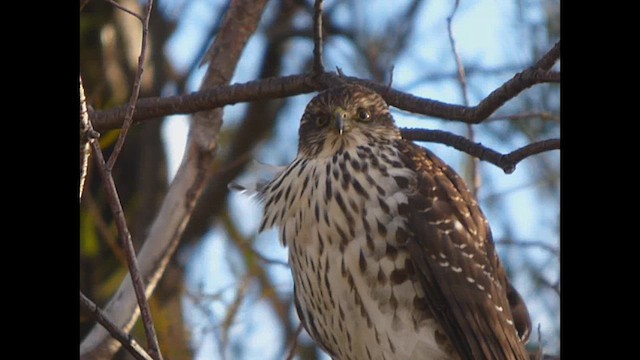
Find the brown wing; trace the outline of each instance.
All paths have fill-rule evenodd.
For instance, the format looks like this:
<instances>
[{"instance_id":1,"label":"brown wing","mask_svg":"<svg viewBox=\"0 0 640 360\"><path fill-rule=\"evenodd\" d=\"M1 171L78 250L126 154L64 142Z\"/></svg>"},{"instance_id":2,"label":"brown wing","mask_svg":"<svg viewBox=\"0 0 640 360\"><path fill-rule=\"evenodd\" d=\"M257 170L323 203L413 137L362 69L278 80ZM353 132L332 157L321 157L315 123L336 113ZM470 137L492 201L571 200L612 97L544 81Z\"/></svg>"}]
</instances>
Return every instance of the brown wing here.
<instances>
[{"instance_id":1,"label":"brown wing","mask_svg":"<svg viewBox=\"0 0 640 360\"><path fill-rule=\"evenodd\" d=\"M530 326L528 313L519 295L511 285L495 251L488 224L473 195L468 191L461 178L443 162L429 151L405 140L400 140L397 145L401 151L405 165L416 171L417 177L415 192L409 199L409 218L408 225L413 234L407 245L424 288L429 306L462 359L528 359L522 338L526 341ZM516 310L516 321L512 314L511 304Z\"/></svg>"}]
</instances>

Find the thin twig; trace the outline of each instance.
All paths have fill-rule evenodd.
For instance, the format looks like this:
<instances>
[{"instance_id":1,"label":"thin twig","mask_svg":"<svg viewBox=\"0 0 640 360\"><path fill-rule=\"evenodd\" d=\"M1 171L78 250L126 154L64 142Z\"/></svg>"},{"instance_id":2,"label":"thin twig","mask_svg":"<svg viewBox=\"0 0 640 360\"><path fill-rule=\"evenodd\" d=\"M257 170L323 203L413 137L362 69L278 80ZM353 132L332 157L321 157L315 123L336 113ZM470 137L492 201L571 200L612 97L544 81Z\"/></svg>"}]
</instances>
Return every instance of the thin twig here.
<instances>
[{"instance_id":1,"label":"thin twig","mask_svg":"<svg viewBox=\"0 0 640 360\"><path fill-rule=\"evenodd\" d=\"M155 360L162 360L162 356L158 345L158 341L146 296L145 286L141 276L130 233L126 223L123 210L112 175L111 170L107 168L104 157L100 148L98 141L93 140L91 143L93 150L95 160L102 177L108 201L112 211L119 234L121 244L126 255L127 263L133 286L140 310L147 339L149 353Z\"/></svg>"},{"instance_id":2,"label":"thin twig","mask_svg":"<svg viewBox=\"0 0 640 360\"><path fill-rule=\"evenodd\" d=\"M141 86L142 74L144 70L144 63L146 59L146 51L148 39L148 33L149 21L153 4L153 0L148 0L144 19L143 19L131 12L127 11L120 7L119 8L134 16L142 22L142 31L141 50L138 59L138 64L134 80L132 93L127 106L127 110L122 128L112 153L107 162L107 169L112 170L115 163L124 145L124 141L133 122L133 117ZM110 3L114 4L114 2L109 0Z\"/></svg>"},{"instance_id":3,"label":"thin twig","mask_svg":"<svg viewBox=\"0 0 640 360\"><path fill-rule=\"evenodd\" d=\"M322 18L323 12L323 0L315 0L314 7L314 13L313 17L314 23L314 47L313 56L314 54L313 70L315 74L319 74L324 72L323 53L323 22Z\"/></svg>"},{"instance_id":4,"label":"thin twig","mask_svg":"<svg viewBox=\"0 0 640 360\"><path fill-rule=\"evenodd\" d=\"M133 16L139 20L139 21L144 22L143 18L138 14L124 7L115 1L113 0L104 0L109 3L118 9L124 12Z\"/></svg>"},{"instance_id":5,"label":"thin twig","mask_svg":"<svg viewBox=\"0 0 640 360\"><path fill-rule=\"evenodd\" d=\"M501 168L505 173L509 174L514 171L518 162L530 156L543 152L560 149L560 139L550 139L530 144L516 150L507 154L502 154L496 151L486 147L479 143L473 142L462 136L456 135L445 131L408 128L402 128L401 131L403 137L409 140L416 141L422 141L439 143L450 146L456 149L493 164Z\"/></svg>"},{"instance_id":6,"label":"thin twig","mask_svg":"<svg viewBox=\"0 0 640 360\"><path fill-rule=\"evenodd\" d=\"M240 281L240 285L236 287L237 290L234 298L230 305L226 309L224 319L220 325L221 329L222 341L221 345L223 353L225 352L228 345L230 329L235 321L241 306L246 297L246 294L249 288L251 278L251 274L246 273Z\"/></svg>"},{"instance_id":7,"label":"thin twig","mask_svg":"<svg viewBox=\"0 0 640 360\"><path fill-rule=\"evenodd\" d=\"M387 89L387 85L334 73L296 75L266 78L238 84L217 86L189 94L176 96L143 98L138 100L133 118L135 122L171 115L195 113L237 103L282 98L318 91L332 86L337 83L346 82L361 84L381 93L389 105L417 114L470 123L480 123L504 104L524 90L536 84L548 82L559 82L560 74L556 72L550 72L536 65L521 72L492 92L476 106L468 107L422 98L393 89ZM126 107L120 106L108 110L98 111L90 111L90 117L96 130L102 131L121 127L126 113ZM547 59L559 59L559 42L542 58Z\"/></svg>"},{"instance_id":8,"label":"thin twig","mask_svg":"<svg viewBox=\"0 0 640 360\"><path fill-rule=\"evenodd\" d=\"M459 0L455 0L453 9L447 20L447 31L451 49L456 65L458 77L458 82L464 106L468 107L470 103L469 102L467 80L465 71L460 54L457 48L452 26L453 19L457 11L459 4ZM477 158L469 157L467 163L465 174L468 180L467 182L472 194L476 195L481 184L481 179L479 175ZM475 137L472 124L467 123L467 136L470 141L475 142Z\"/></svg>"},{"instance_id":9,"label":"thin twig","mask_svg":"<svg viewBox=\"0 0 640 360\"><path fill-rule=\"evenodd\" d=\"M496 67L486 67L472 64L465 66L465 74L469 77L474 75L491 76L501 75L505 73L514 73L519 71L525 66L516 64L508 65L504 65ZM427 72L423 75L418 77L410 82L404 85L404 89L408 91L422 85L426 82L435 82L449 80L458 77L458 71L452 72Z\"/></svg>"},{"instance_id":10,"label":"thin twig","mask_svg":"<svg viewBox=\"0 0 640 360\"><path fill-rule=\"evenodd\" d=\"M80 305L89 311L96 320L100 324L117 340L127 349L132 356L139 360L153 360L145 350L128 334L124 332L109 320L100 308L80 291Z\"/></svg>"},{"instance_id":11,"label":"thin twig","mask_svg":"<svg viewBox=\"0 0 640 360\"><path fill-rule=\"evenodd\" d=\"M463 99L463 103L465 106L469 106L469 101L467 87L467 83L465 71L462 61L461 57L457 48L455 39L453 34L452 25L453 18L455 15L459 5L459 0L455 0L453 9L451 13L447 19L447 29L450 46L456 63L457 72L458 78L458 82L460 86L461 94Z\"/></svg>"},{"instance_id":12,"label":"thin twig","mask_svg":"<svg viewBox=\"0 0 640 360\"><path fill-rule=\"evenodd\" d=\"M286 359L287 360L292 360L295 355L295 351L297 347L298 338L302 331L303 327L302 323L301 322L293 335L293 339L292 339Z\"/></svg>"}]
</instances>

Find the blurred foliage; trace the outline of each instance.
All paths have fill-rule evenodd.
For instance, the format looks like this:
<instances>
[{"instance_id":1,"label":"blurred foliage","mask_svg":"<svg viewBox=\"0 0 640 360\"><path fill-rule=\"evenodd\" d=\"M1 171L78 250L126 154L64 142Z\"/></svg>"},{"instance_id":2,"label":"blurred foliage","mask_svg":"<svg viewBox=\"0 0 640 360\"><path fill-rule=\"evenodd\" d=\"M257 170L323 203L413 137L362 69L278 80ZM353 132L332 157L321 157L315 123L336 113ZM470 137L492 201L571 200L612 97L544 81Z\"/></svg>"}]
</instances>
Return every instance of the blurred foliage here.
<instances>
[{"instance_id":1,"label":"blurred foliage","mask_svg":"<svg viewBox=\"0 0 640 360\"><path fill-rule=\"evenodd\" d=\"M255 237L255 229L246 230L254 209L239 210L238 198L228 198L226 184L244 171L250 158L292 159L298 120L308 96L225 107L225 126L220 134L220 147L214 177L197 207L177 253L150 302L162 352L167 359L191 359L205 347L208 354L228 359L249 358L260 337L280 335L263 353L285 359L299 323L293 305L285 253L272 235ZM392 84L409 93L416 89L445 94L444 88L457 95L458 81L444 23L454 1L399 1L391 7L384 1L335 0L325 3L325 63L330 71L335 64L351 75L389 82L393 74L399 77ZM517 180L506 186L500 183L507 176L486 164L480 166L482 181L479 199L490 219L504 263L529 305L534 325L542 321L544 351L559 352L559 154L555 152L535 156L519 164ZM150 27L150 50L141 97L173 95L195 90L201 75L200 58L215 35L228 4L226 0L156 0ZM132 39L141 36L139 27L107 1L89 1L80 12L80 69L90 106L100 110L128 102L139 48ZM163 119L133 126L113 173L136 249L140 244L168 188L167 159L161 131ZM247 48L237 75L241 80L306 72L311 68L311 25L313 0L272 0L254 40L261 45ZM100 177L91 161L80 213L80 290L102 307L128 274ZM552 47L559 38L559 0L514 0L507 22L519 41L506 51L518 55L488 66L480 57L465 57L465 46L458 43L466 67L471 98L479 100ZM495 145L498 151L508 152L531 142L560 136L559 85L546 83L529 89L491 116L496 118L474 127L476 141ZM514 195L525 193L537 203L525 220L544 230L524 234L514 213ZM323 356L304 333L297 340L296 354L298 359L315 359ZM100 144L108 157L119 131L101 134ZM80 316L80 340L95 323L88 316ZM456 26L470 18L466 15L478 4L461 7L456 15ZM218 252L214 262L202 262L204 249L214 247ZM464 127L435 119L424 124L446 125L463 133ZM118 3L141 14L141 5L134 0ZM131 334L144 345L144 334L138 322ZM252 330L265 328L265 323L272 324L269 334L252 334ZM436 49L432 58L418 52L421 48ZM122 349L115 358L130 358ZM532 349L537 345L537 334L532 334ZM433 24L425 24L425 18L433 19L438 14ZM220 269L213 279L210 275L213 269Z\"/></svg>"}]
</instances>

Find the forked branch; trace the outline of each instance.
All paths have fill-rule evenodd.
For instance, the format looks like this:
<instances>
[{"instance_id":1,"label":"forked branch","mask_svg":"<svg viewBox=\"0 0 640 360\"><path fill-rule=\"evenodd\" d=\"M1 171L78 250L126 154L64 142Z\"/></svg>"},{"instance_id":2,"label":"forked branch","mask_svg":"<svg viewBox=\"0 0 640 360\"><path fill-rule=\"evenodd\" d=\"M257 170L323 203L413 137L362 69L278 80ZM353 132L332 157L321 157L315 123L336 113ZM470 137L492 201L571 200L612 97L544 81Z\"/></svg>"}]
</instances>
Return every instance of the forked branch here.
<instances>
[{"instance_id":1,"label":"forked branch","mask_svg":"<svg viewBox=\"0 0 640 360\"><path fill-rule=\"evenodd\" d=\"M243 102L281 98L317 91L328 88L338 83L351 82L367 86L380 93L391 106L417 114L470 123L480 123L508 101L529 87L541 83L560 83L560 72L548 71L560 57L560 41L534 65L517 74L491 93L477 105L469 107L419 97L390 88L385 84L381 84L353 77L341 76L333 72L275 77L257 80L239 84L223 85L185 95L165 97L151 97L138 100L133 117L134 122L142 121L177 114L188 114ZM121 127L127 111L125 105L107 110L99 111L90 111L90 117L96 130L102 131Z\"/></svg>"}]
</instances>

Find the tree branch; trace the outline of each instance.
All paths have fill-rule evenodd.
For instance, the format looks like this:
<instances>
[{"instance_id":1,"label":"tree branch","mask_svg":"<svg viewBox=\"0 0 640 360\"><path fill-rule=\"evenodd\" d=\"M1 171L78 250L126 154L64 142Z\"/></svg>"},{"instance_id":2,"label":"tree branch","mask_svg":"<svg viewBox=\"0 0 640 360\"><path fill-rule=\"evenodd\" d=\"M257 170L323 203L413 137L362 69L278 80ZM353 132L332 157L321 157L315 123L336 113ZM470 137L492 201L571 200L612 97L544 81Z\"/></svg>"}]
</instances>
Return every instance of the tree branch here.
<instances>
[{"instance_id":1,"label":"tree branch","mask_svg":"<svg viewBox=\"0 0 640 360\"><path fill-rule=\"evenodd\" d=\"M95 320L99 323L117 340L127 349L132 356L139 360L152 360L151 356L128 334L124 332L111 322L101 309L80 291L80 302L81 306L91 313Z\"/></svg>"},{"instance_id":2,"label":"tree branch","mask_svg":"<svg viewBox=\"0 0 640 360\"><path fill-rule=\"evenodd\" d=\"M455 60L457 70L458 80L460 87L461 94L463 99L463 103L465 106L469 106L469 101L468 96L466 75L462 60L456 45L455 39L453 33L452 24L453 18L455 15L459 5L459 0L454 0L454 6L450 15L447 19L447 31L449 39L450 46Z\"/></svg>"},{"instance_id":3,"label":"tree branch","mask_svg":"<svg viewBox=\"0 0 640 360\"><path fill-rule=\"evenodd\" d=\"M191 129L185 155L172 183L139 253L141 272L147 281L146 296L150 296L176 248L195 206L210 175L217 145L217 132L221 123L221 110L214 110L213 114L204 114L196 117ZM243 49L255 31L265 7L266 0L233 0L226 15L222 26L205 60L211 62L201 88L224 86L232 76ZM130 277L125 279L105 308L105 312L123 331L129 331L139 315ZM108 358L116 352L120 344L108 341L108 334L100 327L94 327L81 344L81 354L88 358ZM138 112L142 101L138 101L133 119Z\"/></svg>"},{"instance_id":4,"label":"tree branch","mask_svg":"<svg viewBox=\"0 0 640 360\"><path fill-rule=\"evenodd\" d=\"M556 62L560 57L560 41L558 41L551 50L550 50L544 55L535 63L534 67L544 70L549 70Z\"/></svg>"},{"instance_id":5,"label":"tree branch","mask_svg":"<svg viewBox=\"0 0 640 360\"><path fill-rule=\"evenodd\" d=\"M323 14L323 0L315 0L314 5L314 13L313 17L314 23L314 52L313 50L314 57L313 70L315 74L320 74L324 72L323 53L323 22L322 18Z\"/></svg>"},{"instance_id":6,"label":"tree branch","mask_svg":"<svg viewBox=\"0 0 640 360\"><path fill-rule=\"evenodd\" d=\"M108 202L115 220L118 231L121 244L124 250L130 275L132 282L135 295L142 317L148 344L149 352L153 359L162 360L162 356L159 349L157 337L148 303L145 294L145 286L141 276L138 263L130 234L116 187L111 172L107 167L98 141L92 140L91 144L94 153L94 157L103 180Z\"/></svg>"},{"instance_id":7,"label":"tree branch","mask_svg":"<svg viewBox=\"0 0 640 360\"><path fill-rule=\"evenodd\" d=\"M454 120L470 123L480 123L501 106L527 88L539 83L560 81L560 72L549 72L547 68L534 65L516 75L490 94L477 105L472 107L457 105L419 97L389 88L387 84L380 84L357 78L339 75L332 72L267 78L239 84L217 86L189 94L169 97L154 97L139 99L133 117L134 122L152 119L175 114L188 114L243 102L288 97L320 90L328 88L338 83L350 82L367 86L380 93L391 106L414 113L450 120ZM100 131L121 127L127 109L121 106L101 111L90 111L90 117L96 129ZM551 59L557 59L559 55L560 41L538 62L546 66Z\"/></svg>"},{"instance_id":8,"label":"tree branch","mask_svg":"<svg viewBox=\"0 0 640 360\"><path fill-rule=\"evenodd\" d=\"M134 17L139 20L139 21L144 22L144 19L138 14L126 8L115 1L113 0L104 0L107 2L118 9Z\"/></svg>"},{"instance_id":9,"label":"tree branch","mask_svg":"<svg viewBox=\"0 0 640 360\"><path fill-rule=\"evenodd\" d=\"M452 54L455 60L458 76L458 83L460 87L461 96L463 100L463 105L469 107L469 100L466 74L462 59L457 48L453 32L452 22L459 5L459 0L454 0L454 5L450 15L447 19L447 31ZM463 175L469 187L469 191L473 194L476 195L480 186L481 180L478 168L478 162L477 158L471 157L467 159L463 173ZM473 130L472 124L466 124L467 132L467 136L471 142L475 141L474 128Z\"/></svg>"},{"instance_id":10,"label":"tree branch","mask_svg":"<svg viewBox=\"0 0 640 360\"><path fill-rule=\"evenodd\" d=\"M133 117L141 86L141 80L144 69L144 64L146 57L146 53L148 38L148 28L151 11L153 4L153 0L147 0L147 5L144 18L141 17L121 7L115 2L110 0L109 2L120 9L132 15L141 21L142 25L142 34L140 55L139 55L137 68L134 80L132 93L128 103L123 125L120 133L113 150L107 162L107 169L111 171L124 145L124 141L133 122L132 116Z\"/></svg>"},{"instance_id":11,"label":"tree branch","mask_svg":"<svg viewBox=\"0 0 640 360\"><path fill-rule=\"evenodd\" d=\"M505 173L510 174L515 170L517 163L530 156L543 152L560 149L560 139L550 139L530 144L516 150L507 154L502 154L484 146L479 143L475 143L461 136L444 131L409 128L402 128L401 131L403 137L409 140L416 141L422 141L439 143L450 146L456 149L471 155L479 159L493 164L501 168Z\"/></svg>"}]
</instances>

